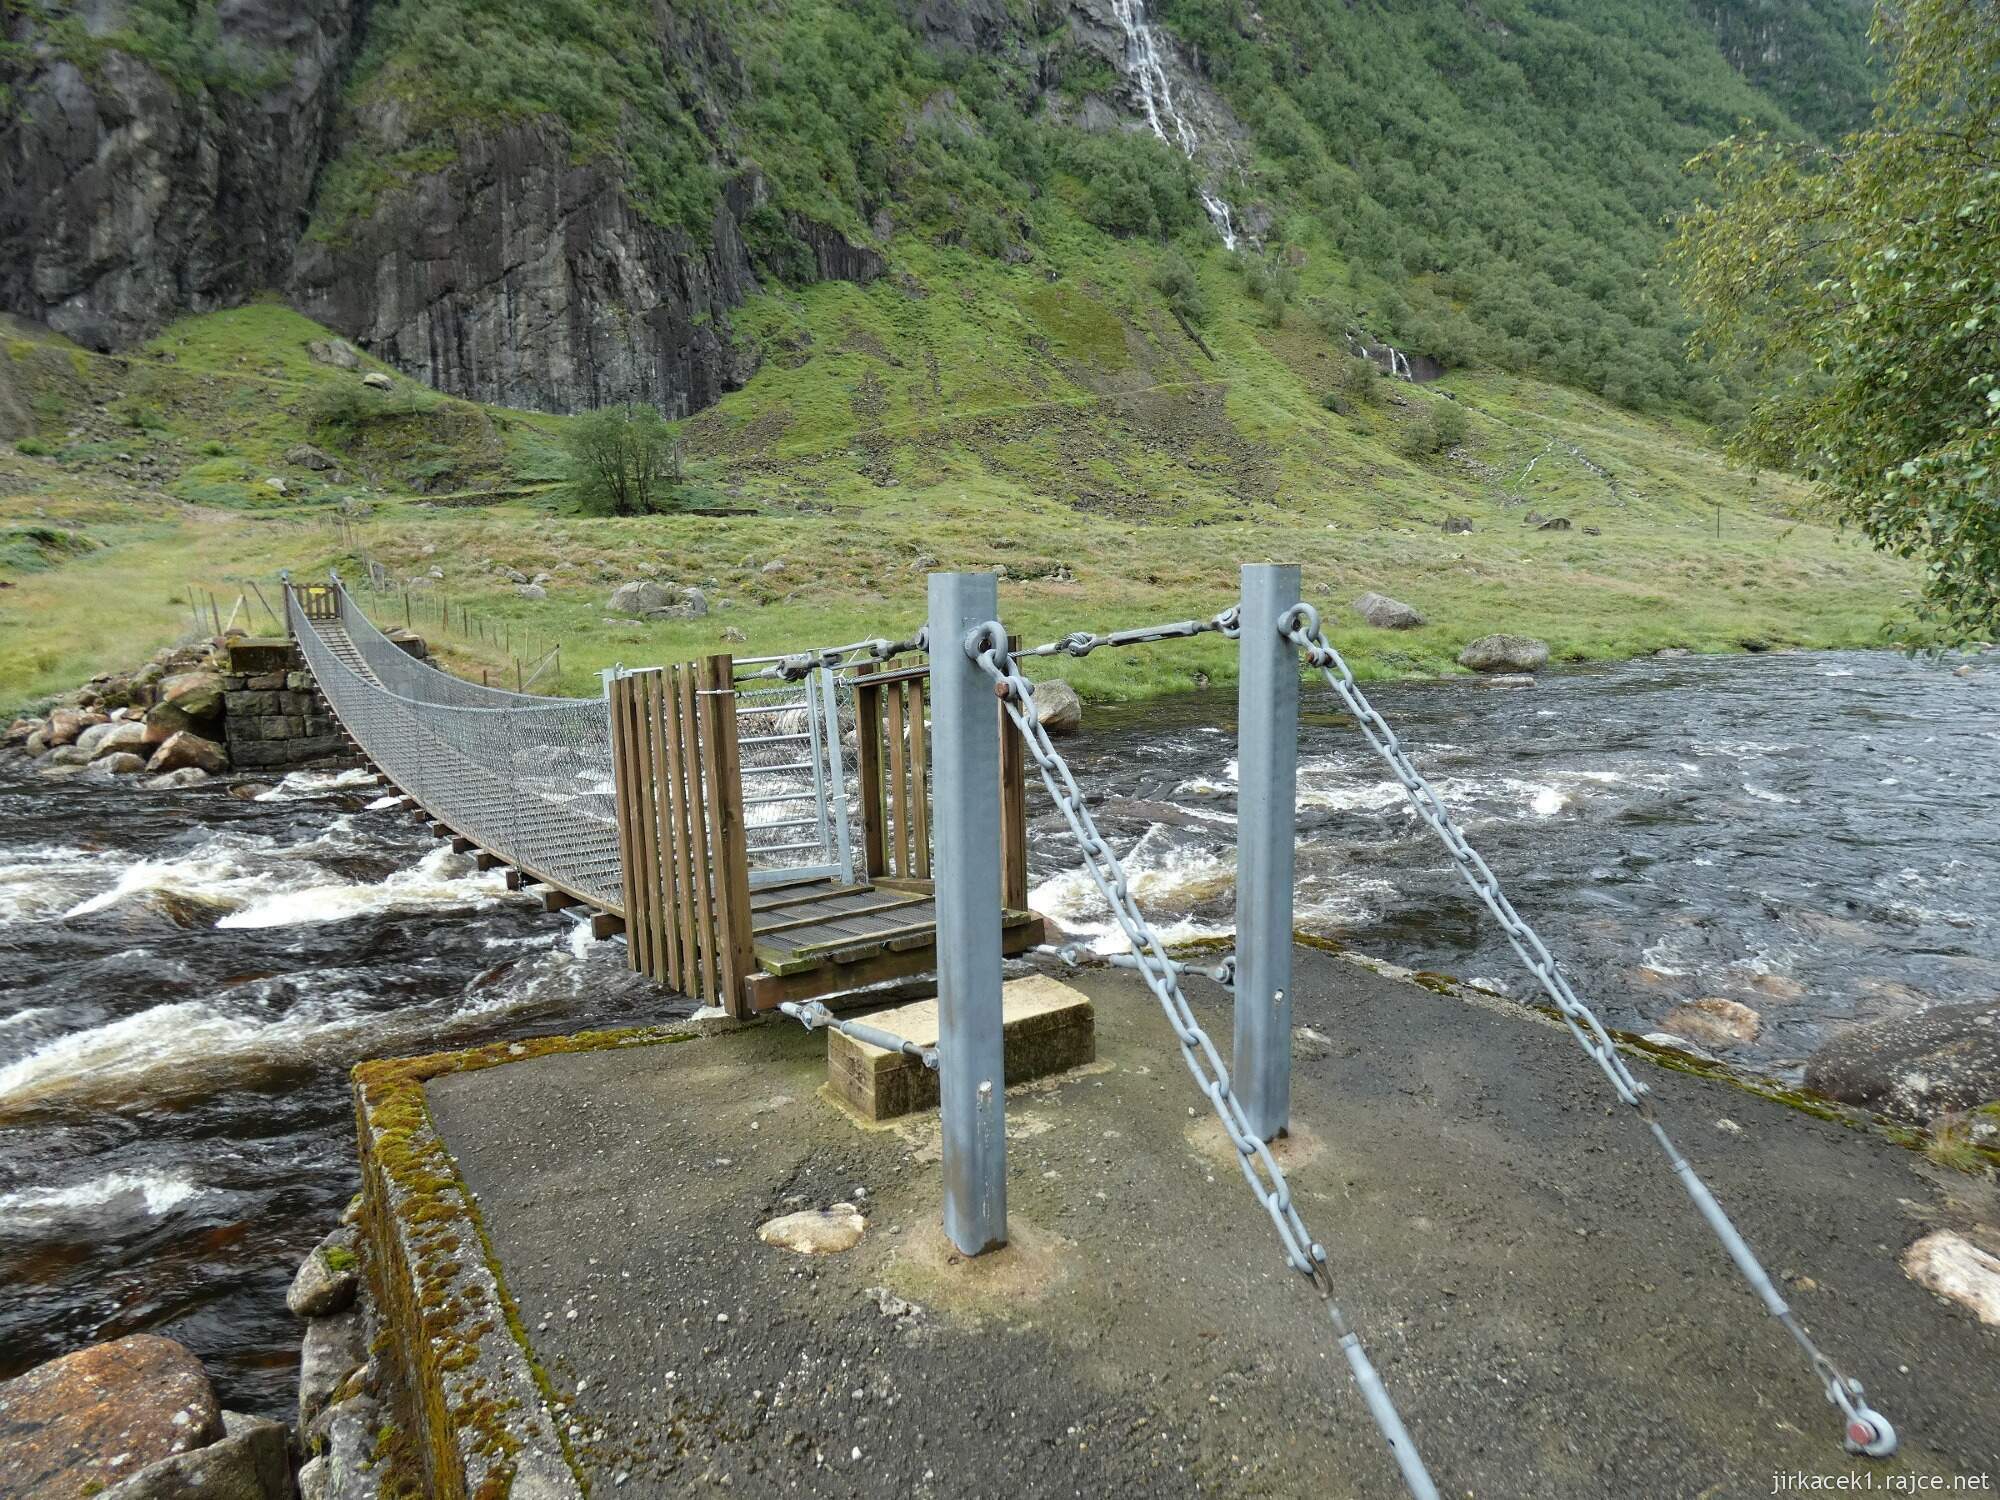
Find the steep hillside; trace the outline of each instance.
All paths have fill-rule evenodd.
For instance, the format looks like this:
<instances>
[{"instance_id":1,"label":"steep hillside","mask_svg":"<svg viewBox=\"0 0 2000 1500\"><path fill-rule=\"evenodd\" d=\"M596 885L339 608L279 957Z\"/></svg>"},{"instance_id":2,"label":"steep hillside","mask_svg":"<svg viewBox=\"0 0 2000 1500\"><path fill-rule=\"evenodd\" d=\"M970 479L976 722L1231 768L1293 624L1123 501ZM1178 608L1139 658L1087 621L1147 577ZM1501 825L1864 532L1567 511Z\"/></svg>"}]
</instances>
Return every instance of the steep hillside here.
<instances>
[{"instance_id":1,"label":"steep hillside","mask_svg":"<svg viewBox=\"0 0 2000 1500\"><path fill-rule=\"evenodd\" d=\"M128 347L175 317L274 290L396 367L452 394L557 412L637 398L676 414L702 410L747 381L768 352L736 315L756 295L889 276L920 291L937 250L965 252L960 281L1024 266L1058 278L1105 249L1080 237L1087 228L1204 266L1240 261L1273 311L1294 300L1301 256L1325 266L1312 315L1337 340L1421 356L1554 378L1638 408L1727 409L1731 392L1680 360L1680 315L1654 274L1663 216L1690 195L1680 163L1740 120L1821 133L1853 122L1866 102L1865 9L1848 0L1490 0L1394 6L1371 0L1159 0L1152 19L1141 0L710 0L668 7L643 0L375 0L94 0L7 0L0 60L0 305L98 348ZM1177 309L1149 290L1143 321Z\"/></svg>"}]
</instances>

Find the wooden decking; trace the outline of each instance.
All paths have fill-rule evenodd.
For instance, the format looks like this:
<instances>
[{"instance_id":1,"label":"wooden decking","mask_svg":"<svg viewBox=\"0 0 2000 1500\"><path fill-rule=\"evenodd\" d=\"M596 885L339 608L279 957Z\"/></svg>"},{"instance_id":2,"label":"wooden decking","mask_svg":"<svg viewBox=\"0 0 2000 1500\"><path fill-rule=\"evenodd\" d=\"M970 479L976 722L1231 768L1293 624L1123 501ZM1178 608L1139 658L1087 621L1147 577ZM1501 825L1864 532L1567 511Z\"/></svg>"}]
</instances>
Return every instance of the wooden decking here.
<instances>
[{"instance_id":1,"label":"wooden decking","mask_svg":"<svg viewBox=\"0 0 2000 1500\"><path fill-rule=\"evenodd\" d=\"M872 884L845 884L829 878L810 878L762 887L752 897L752 946L758 971L747 984L752 1010L768 1010L787 1000L819 997L925 972L936 967L936 912L929 881L882 881ZM1002 912L1003 951L1013 955L1040 944L1044 935L1042 919L1028 911L1008 910Z\"/></svg>"}]
</instances>

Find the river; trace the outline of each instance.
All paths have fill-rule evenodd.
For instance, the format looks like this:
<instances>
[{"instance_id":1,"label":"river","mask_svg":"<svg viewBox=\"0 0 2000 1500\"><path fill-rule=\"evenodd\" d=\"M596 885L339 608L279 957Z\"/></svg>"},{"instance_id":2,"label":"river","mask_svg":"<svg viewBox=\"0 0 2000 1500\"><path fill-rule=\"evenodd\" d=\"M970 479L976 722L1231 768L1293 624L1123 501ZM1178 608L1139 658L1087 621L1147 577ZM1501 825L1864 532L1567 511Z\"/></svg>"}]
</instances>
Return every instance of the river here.
<instances>
[{"instance_id":1,"label":"river","mask_svg":"<svg viewBox=\"0 0 2000 1500\"><path fill-rule=\"evenodd\" d=\"M656 1022L692 1008L627 975L617 944L596 944L373 803L380 791L351 776L293 776L263 800L54 781L0 766L0 1378L87 1342L145 1328L170 1332L204 1355L228 1403L279 1415L291 1404L299 1331L282 1306L289 1273L357 1187L346 1071L357 1060L601 1024ZM1789 1076L1829 1027L2000 992L2000 808L1989 793L2000 748L2000 659L1985 657L1968 676L1885 652L1659 659L1548 673L1533 690L1445 682L1385 684L1371 692L1514 898L1612 1025L1651 1031L1680 1000L1723 995L1761 1012L1763 1035L1732 1057ZM1300 763L1299 925L1382 957L1528 994L1511 954L1323 689L1306 692ZM1230 930L1233 862L1233 695L1205 694L1137 708L1097 709L1068 752L1149 913L1174 937ZM1057 817L1031 787L1033 901L1087 947L1111 945L1104 908L1073 865Z\"/></svg>"}]
</instances>

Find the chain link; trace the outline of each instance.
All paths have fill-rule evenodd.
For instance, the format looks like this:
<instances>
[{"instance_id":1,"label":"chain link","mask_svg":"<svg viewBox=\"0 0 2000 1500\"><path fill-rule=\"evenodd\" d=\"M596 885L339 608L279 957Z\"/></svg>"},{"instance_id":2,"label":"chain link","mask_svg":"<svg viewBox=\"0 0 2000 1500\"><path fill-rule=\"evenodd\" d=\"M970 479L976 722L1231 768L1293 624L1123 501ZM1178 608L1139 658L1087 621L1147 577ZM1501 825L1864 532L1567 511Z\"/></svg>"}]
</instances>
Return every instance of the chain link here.
<instances>
[{"instance_id":1,"label":"chain link","mask_svg":"<svg viewBox=\"0 0 2000 1500\"><path fill-rule=\"evenodd\" d=\"M1810 1339L1756 1257L1698 1174L1681 1154L1654 1113L1645 1083L1635 1078L1596 1014L1577 996L1540 936L1516 911L1487 864L1463 837L1438 795L1418 771L1392 729L1362 693L1347 663L1321 632L1317 610L1302 603L1281 618L1279 630L1324 677L1372 747L1404 789L1415 812L1443 844L1465 881L1497 920L1512 947L1555 1006L1568 1029L1607 1078L1618 1097L1637 1111L1667 1156L1671 1168L1738 1269L1772 1314L1800 1344L1825 1388L1827 1399L1844 1413L1849 1448L1878 1455L1894 1449L1894 1433L1887 1420L1863 1405L1861 1383L1844 1375Z\"/></svg>"},{"instance_id":2,"label":"chain link","mask_svg":"<svg viewBox=\"0 0 2000 1500\"><path fill-rule=\"evenodd\" d=\"M993 680L1008 715L1018 729L1050 795L1080 847L1087 870L1131 946L1130 962L1159 1002L1178 1041L1185 1065L1214 1109L1237 1153L1243 1176L1274 1226L1287 1263L1313 1282L1355 1379L1403 1474L1408 1489L1419 1500L1435 1500L1436 1491L1377 1374L1339 1308L1324 1247L1312 1238L1293 1200L1289 1184L1266 1143L1252 1131L1216 1047L1189 1007L1180 985L1181 966L1169 957L1161 939L1137 908L1125 869L1097 828L1071 772L1040 723L1033 704L1033 685L1020 675L1007 651L1005 629L996 621L974 628L965 641L966 652ZM1185 622L1191 628L1165 627L1150 639L1236 628L1234 609L1210 622ZM1106 636L1099 644L1129 644Z\"/></svg>"},{"instance_id":3,"label":"chain link","mask_svg":"<svg viewBox=\"0 0 2000 1500\"><path fill-rule=\"evenodd\" d=\"M743 675L752 679L770 678L795 680L821 668L837 671L864 661L883 662L900 655L925 651L927 630L920 628L910 639L898 641L877 637L841 646L818 649L776 657L737 659L738 666L763 664L760 670Z\"/></svg>"},{"instance_id":4,"label":"chain link","mask_svg":"<svg viewBox=\"0 0 2000 1500\"><path fill-rule=\"evenodd\" d=\"M1081 658L1102 647L1122 647L1191 637L1218 631L1231 640L1238 637L1238 607L1233 606L1208 620L1191 619L1101 634L1084 631L1075 631L1042 645L1014 652L1015 659L1063 654Z\"/></svg>"}]
</instances>

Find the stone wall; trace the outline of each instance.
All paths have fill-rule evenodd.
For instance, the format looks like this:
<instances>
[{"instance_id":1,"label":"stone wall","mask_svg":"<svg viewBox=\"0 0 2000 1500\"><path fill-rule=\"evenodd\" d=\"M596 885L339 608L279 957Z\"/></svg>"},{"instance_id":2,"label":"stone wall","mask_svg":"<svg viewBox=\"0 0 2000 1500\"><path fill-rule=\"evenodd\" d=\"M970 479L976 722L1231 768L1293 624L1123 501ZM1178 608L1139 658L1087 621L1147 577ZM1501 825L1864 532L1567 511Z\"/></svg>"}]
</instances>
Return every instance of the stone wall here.
<instances>
[{"instance_id":1,"label":"stone wall","mask_svg":"<svg viewBox=\"0 0 2000 1500\"><path fill-rule=\"evenodd\" d=\"M238 771L285 770L337 760L359 763L360 758L306 668L295 642L276 639L246 639L232 642L223 681L225 711L223 725L232 767Z\"/></svg>"}]
</instances>

